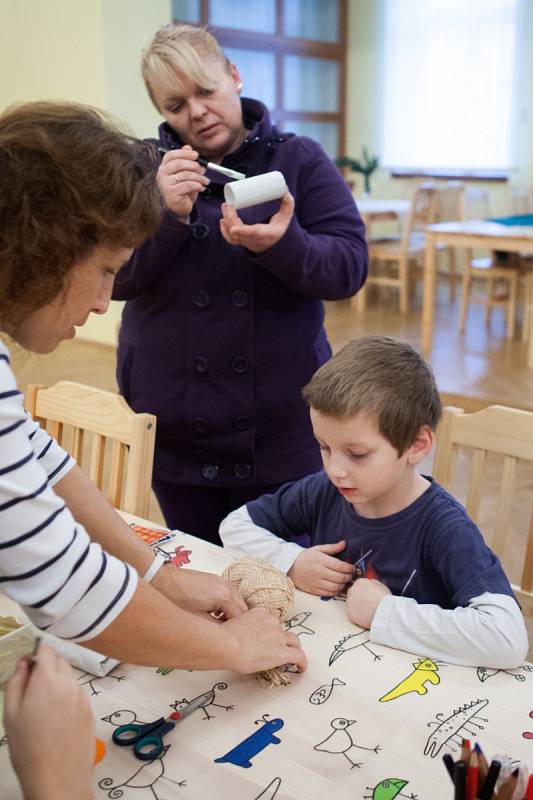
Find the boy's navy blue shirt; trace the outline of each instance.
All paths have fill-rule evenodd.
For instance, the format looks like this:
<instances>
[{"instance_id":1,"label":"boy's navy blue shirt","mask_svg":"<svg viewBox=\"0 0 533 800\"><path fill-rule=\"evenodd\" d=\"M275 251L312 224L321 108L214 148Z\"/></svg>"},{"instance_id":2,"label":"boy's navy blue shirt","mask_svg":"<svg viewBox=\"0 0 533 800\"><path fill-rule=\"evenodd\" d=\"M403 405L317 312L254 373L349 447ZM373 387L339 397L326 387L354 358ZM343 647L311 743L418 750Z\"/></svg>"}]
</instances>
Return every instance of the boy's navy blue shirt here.
<instances>
[{"instance_id":1,"label":"boy's navy blue shirt","mask_svg":"<svg viewBox=\"0 0 533 800\"><path fill-rule=\"evenodd\" d=\"M343 498L325 474L322 472L284 486L275 494L265 495L247 504L247 510L253 522L286 540L308 532L312 545L330 544L345 538L347 543L345 551L338 557L352 564L358 563L360 574L378 579L388 586L393 595L410 597L423 604L436 604L445 609L468 605L471 599L486 592L514 596L511 587L498 559L486 545L478 528L468 516L464 508L443 488L428 477L431 484L423 494L404 510L383 518L366 518L358 515L352 505Z\"/></svg>"}]
</instances>

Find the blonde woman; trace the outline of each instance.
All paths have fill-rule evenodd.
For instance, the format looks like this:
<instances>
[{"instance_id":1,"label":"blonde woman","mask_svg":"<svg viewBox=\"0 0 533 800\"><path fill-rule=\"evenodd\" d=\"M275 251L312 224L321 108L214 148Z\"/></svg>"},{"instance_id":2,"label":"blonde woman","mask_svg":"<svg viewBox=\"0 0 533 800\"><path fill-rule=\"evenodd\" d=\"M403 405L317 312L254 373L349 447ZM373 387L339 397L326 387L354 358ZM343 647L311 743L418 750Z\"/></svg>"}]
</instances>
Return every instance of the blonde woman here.
<instances>
[{"instance_id":1,"label":"blonde woman","mask_svg":"<svg viewBox=\"0 0 533 800\"><path fill-rule=\"evenodd\" d=\"M154 145L163 153L157 179L168 208L159 231L136 251L117 279L113 297L127 301L120 332L118 379L122 392L133 408L157 414L158 424L153 486L168 524L217 543L219 522L234 508L285 483L321 469L321 461L300 390L317 368L332 355L323 325L323 300L353 296L366 279L367 255L363 225L348 188L320 146L310 139L278 130L262 102L240 97L243 84L237 66L227 60L214 37L202 28L172 24L158 31L143 55L142 72L150 97L163 119ZM283 173L290 192L281 200L246 209L239 213L222 202L226 177L199 164L199 156L250 176L277 170Z\"/></svg>"}]
</instances>

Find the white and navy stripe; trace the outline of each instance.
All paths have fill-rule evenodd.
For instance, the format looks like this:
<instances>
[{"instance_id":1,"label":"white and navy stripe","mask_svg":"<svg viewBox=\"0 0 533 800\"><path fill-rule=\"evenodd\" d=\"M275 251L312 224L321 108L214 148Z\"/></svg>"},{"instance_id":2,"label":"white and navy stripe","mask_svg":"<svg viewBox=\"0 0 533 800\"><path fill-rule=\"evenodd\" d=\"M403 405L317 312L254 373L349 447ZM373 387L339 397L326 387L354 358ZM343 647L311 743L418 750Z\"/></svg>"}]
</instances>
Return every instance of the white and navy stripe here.
<instances>
[{"instance_id":1,"label":"white and navy stripe","mask_svg":"<svg viewBox=\"0 0 533 800\"><path fill-rule=\"evenodd\" d=\"M65 476L75 464L72 458L36 423L24 411L22 398L11 370L8 351L0 341L0 590L19 603L37 626L62 638L80 641L94 637L108 626L130 601L137 585L137 574L132 568L103 551L99 545L91 542L85 529L74 520L69 510L51 487Z\"/></svg>"}]
</instances>

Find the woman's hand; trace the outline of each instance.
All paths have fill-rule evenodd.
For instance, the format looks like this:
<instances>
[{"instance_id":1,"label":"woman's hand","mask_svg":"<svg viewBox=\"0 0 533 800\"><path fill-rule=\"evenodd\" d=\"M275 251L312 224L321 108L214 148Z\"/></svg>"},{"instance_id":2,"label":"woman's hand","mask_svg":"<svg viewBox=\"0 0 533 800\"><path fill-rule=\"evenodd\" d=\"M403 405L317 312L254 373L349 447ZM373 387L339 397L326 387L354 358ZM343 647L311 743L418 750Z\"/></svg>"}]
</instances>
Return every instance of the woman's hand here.
<instances>
[{"instance_id":1,"label":"woman's hand","mask_svg":"<svg viewBox=\"0 0 533 800\"><path fill-rule=\"evenodd\" d=\"M379 581L365 578L358 578L347 593L346 610L348 616L351 621L363 628L370 629L374 616L381 601L384 597L391 594L387 586Z\"/></svg>"},{"instance_id":2,"label":"woman's hand","mask_svg":"<svg viewBox=\"0 0 533 800\"><path fill-rule=\"evenodd\" d=\"M160 591L169 599L185 610L204 616L214 614L218 618L229 619L240 615L248 610L242 595L233 588L228 581L217 575L186 568L177 569L171 564L159 570L151 584Z\"/></svg>"},{"instance_id":3,"label":"woman's hand","mask_svg":"<svg viewBox=\"0 0 533 800\"><path fill-rule=\"evenodd\" d=\"M346 543L343 539L341 541L331 544L313 546L304 550L299 554L288 573L297 588L310 593L322 596L333 596L342 591L346 584L353 576L353 566L334 557L345 549Z\"/></svg>"},{"instance_id":4,"label":"woman's hand","mask_svg":"<svg viewBox=\"0 0 533 800\"><path fill-rule=\"evenodd\" d=\"M223 624L220 629L224 635L233 636L233 654L230 660L229 668L241 674L249 674L282 666L286 664L294 664L300 672L305 671L307 664L307 659L298 638L295 634L284 631L278 619L263 608L256 607L246 613Z\"/></svg>"},{"instance_id":5,"label":"woman's hand","mask_svg":"<svg viewBox=\"0 0 533 800\"><path fill-rule=\"evenodd\" d=\"M210 182L205 175L205 168L197 163L198 153L186 144L182 149L168 151L163 158L157 174L157 183L166 203L167 207L179 217L185 217L189 216L200 192L204 190Z\"/></svg>"},{"instance_id":6,"label":"woman's hand","mask_svg":"<svg viewBox=\"0 0 533 800\"><path fill-rule=\"evenodd\" d=\"M95 752L95 733L94 720L87 696L76 681L68 663L57 655L52 648L41 645L36 663L31 670L27 659L19 661L15 674L7 684L5 692L4 724L6 729L11 760L22 787L25 800L69 800L74 797L80 800L92 798L91 782Z\"/></svg>"},{"instance_id":7,"label":"woman's hand","mask_svg":"<svg viewBox=\"0 0 533 800\"><path fill-rule=\"evenodd\" d=\"M220 222L220 228L223 238L232 245L240 245L257 254L265 252L274 246L284 235L291 221L294 210L294 199L288 191L282 199L279 211L273 215L268 223L247 225L240 219L234 206L225 202L221 205L223 216Z\"/></svg>"}]
</instances>

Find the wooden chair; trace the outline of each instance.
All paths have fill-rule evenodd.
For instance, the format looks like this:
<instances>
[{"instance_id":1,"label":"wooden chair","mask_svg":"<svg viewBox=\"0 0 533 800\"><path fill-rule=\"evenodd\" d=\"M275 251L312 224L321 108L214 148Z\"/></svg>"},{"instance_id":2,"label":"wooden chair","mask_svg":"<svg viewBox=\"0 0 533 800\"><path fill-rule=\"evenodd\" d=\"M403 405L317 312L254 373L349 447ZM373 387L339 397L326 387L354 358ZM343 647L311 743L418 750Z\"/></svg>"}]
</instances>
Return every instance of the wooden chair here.
<instances>
[{"instance_id":1,"label":"wooden chair","mask_svg":"<svg viewBox=\"0 0 533 800\"><path fill-rule=\"evenodd\" d=\"M458 447L472 448L473 452L466 504L466 509L471 518L477 523L481 502L485 464L488 454L496 454L504 459L496 519L493 534L488 543L497 556L504 562L510 551L510 517L514 499L517 464L521 459L533 463L533 412L496 405L468 414L460 408L450 406L445 408L437 433L437 442L433 467L433 478L449 491L456 466ZM512 587L526 615L533 618L533 519L532 515L523 556L520 581Z\"/></svg>"},{"instance_id":2,"label":"wooden chair","mask_svg":"<svg viewBox=\"0 0 533 800\"><path fill-rule=\"evenodd\" d=\"M503 307L506 317L506 338L513 339L518 306L519 284L521 276L528 280L528 272L515 255L507 255L507 261L499 260L495 252L485 256L474 257L472 249L466 249L462 281L462 293L460 315L460 330L464 333L469 303L482 303L485 308L485 325L490 323L493 307ZM485 190L469 188L465 195L465 219L489 218L491 214L489 196ZM479 298L471 293L472 284L474 280L486 282L486 292ZM526 323L523 327L523 338L526 338Z\"/></svg>"},{"instance_id":3,"label":"wooden chair","mask_svg":"<svg viewBox=\"0 0 533 800\"><path fill-rule=\"evenodd\" d=\"M436 184L435 207L435 223L463 220L465 216L464 204L465 188L463 183L459 181L450 181L446 183ZM457 253L456 248L445 245L437 245L437 252L445 252L448 259L448 274L450 282L450 299L454 302L456 291L457 263Z\"/></svg>"},{"instance_id":4,"label":"wooden chair","mask_svg":"<svg viewBox=\"0 0 533 800\"><path fill-rule=\"evenodd\" d=\"M521 186L510 186L509 189L510 197L511 213L514 215L523 215L533 213L533 187Z\"/></svg>"},{"instance_id":5,"label":"wooden chair","mask_svg":"<svg viewBox=\"0 0 533 800\"><path fill-rule=\"evenodd\" d=\"M26 409L76 460L81 467L86 456L90 455L88 475L102 491L107 484L107 496L112 505L130 513L144 518L148 516L156 427L156 416L147 413L135 414L123 398L117 394L70 381L62 381L48 388L32 384L27 387L25 398ZM106 443L108 439L111 446L110 458L106 460Z\"/></svg>"},{"instance_id":6,"label":"wooden chair","mask_svg":"<svg viewBox=\"0 0 533 800\"><path fill-rule=\"evenodd\" d=\"M366 284L355 297L355 305L360 312L366 309L366 293L368 285L391 286L399 289L399 299L400 311L403 315L408 310L409 268L414 263L422 263L424 255L424 228L435 220L435 186L431 182L415 186L412 196L410 208L399 240L372 240L368 243L370 266ZM381 271L382 262L387 271Z\"/></svg>"}]
</instances>

